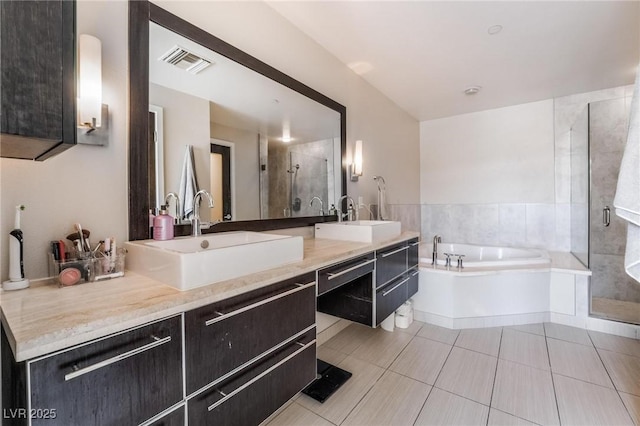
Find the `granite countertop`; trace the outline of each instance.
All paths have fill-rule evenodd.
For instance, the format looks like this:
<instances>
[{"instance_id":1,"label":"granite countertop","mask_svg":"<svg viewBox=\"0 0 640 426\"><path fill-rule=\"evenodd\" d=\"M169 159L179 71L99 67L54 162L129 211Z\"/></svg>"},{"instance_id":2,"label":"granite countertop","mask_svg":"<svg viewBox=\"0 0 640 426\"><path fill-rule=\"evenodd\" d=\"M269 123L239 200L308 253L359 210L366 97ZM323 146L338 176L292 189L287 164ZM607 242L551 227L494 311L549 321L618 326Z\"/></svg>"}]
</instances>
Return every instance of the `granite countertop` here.
<instances>
[{"instance_id":1,"label":"granite countertop","mask_svg":"<svg viewBox=\"0 0 640 426\"><path fill-rule=\"evenodd\" d=\"M418 232L404 232L398 237L373 244L321 239L304 239L304 260L295 263L187 291L182 291L143 276L128 271L122 278L61 288L50 280L23 290L0 293L0 306L3 324L15 358L18 362L37 357L159 319L190 310L315 270L392 244L419 236Z\"/></svg>"}]
</instances>

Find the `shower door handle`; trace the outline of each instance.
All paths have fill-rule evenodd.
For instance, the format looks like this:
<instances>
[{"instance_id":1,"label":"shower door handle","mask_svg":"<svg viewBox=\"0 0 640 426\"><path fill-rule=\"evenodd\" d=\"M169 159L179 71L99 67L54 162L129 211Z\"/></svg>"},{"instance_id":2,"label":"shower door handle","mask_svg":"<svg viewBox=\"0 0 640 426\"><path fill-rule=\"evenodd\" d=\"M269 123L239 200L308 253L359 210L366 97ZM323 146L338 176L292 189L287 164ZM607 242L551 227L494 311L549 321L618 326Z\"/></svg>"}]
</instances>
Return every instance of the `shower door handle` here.
<instances>
[{"instance_id":1,"label":"shower door handle","mask_svg":"<svg viewBox=\"0 0 640 426\"><path fill-rule=\"evenodd\" d=\"M603 210L603 223L605 227L608 227L610 224L610 210L609 206L605 206L605 207Z\"/></svg>"}]
</instances>

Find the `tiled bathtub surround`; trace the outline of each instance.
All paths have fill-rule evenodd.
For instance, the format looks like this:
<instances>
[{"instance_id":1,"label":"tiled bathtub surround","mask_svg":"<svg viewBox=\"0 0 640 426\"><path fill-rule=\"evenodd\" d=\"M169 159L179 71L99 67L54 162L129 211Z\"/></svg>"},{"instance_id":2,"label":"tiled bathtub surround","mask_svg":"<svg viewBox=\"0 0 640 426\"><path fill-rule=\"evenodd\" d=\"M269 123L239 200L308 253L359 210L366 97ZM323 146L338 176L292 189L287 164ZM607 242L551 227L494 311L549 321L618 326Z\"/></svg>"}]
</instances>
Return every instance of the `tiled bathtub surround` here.
<instances>
[{"instance_id":1,"label":"tiled bathtub surround","mask_svg":"<svg viewBox=\"0 0 640 426\"><path fill-rule=\"evenodd\" d=\"M442 236L444 241L474 244L499 245L514 247L542 248L555 251L569 251L570 242L569 227L570 219L569 204L519 204L503 204L426 204L421 206L421 234L423 239L427 241L437 234Z\"/></svg>"},{"instance_id":2,"label":"tiled bathtub surround","mask_svg":"<svg viewBox=\"0 0 640 426\"><path fill-rule=\"evenodd\" d=\"M423 203L421 209L421 233L423 238L431 238L438 233L447 241L481 244L543 248L555 251L570 251L570 240L572 221L578 220L584 222L584 218L573 218L570 213L571 191L570 132L571 127L588 103L617 98L630 98L633 89L631 85L557 98L553 99L553 114L548 118L541 117L541 123L548 119L553 119L553 153L550 158L554 163L554 203L530 198L530 200L543 202L528 202L526 192L523 193L524 202L515 203L499 200L495 203L460 203L460 200L451 200L452 204L441 204ZM450 156L448 155L433 163L449 167ZM510 117L518 118L518 106L514 106ZM432 156L438 154L428 150L425 155ZM423 194L423 200L430 194ZM526 113L532 112L525 108Z\"/></svg>"},{"instance_id":3,"label":"tiled bathtub surround","mask_svg":"<svg viewBox=\"0 0 640 426\"><path fill-rule=\"evenodd\" d=\"M402 231L409 231L420 232L421 228L421 206L416 204L405 205L397 204L390 204L390 220L399 221L402 223Z\"/></svg>"}]
</instances>

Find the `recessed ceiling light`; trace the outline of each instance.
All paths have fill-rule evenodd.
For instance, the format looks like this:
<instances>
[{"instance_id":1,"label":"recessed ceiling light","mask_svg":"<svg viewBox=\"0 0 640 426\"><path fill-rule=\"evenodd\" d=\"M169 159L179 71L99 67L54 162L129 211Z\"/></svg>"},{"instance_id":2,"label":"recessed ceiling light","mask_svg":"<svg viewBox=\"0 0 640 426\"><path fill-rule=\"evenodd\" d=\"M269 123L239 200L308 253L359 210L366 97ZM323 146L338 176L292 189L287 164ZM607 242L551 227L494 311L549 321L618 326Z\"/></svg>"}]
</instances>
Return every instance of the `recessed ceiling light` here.
<instances>
[{"instance_id":1,"label":"recessed ceiling light","mask_svg":"<svg viewBox=\"0 0 640 426\"><path fill-rule=\"evenodd\" d=\"M362 61L358 61L360 62L352 62L346 65L358 75L363 75L369 72L373 69L373 67L370 63Z\"/></svg>"},{"instance_id":2,"label":"recessed ceiling light","mask_svg":"<svg viewBox=\"0 0 640 426\"><path fill-rule=\"evenodd\" d=\"M474 95L478 93L481 89L481 86L471 86L464 90L464 93L467 95Z\"/></svg>"},{"instance_id":3,"label":"recessed ceiling light","mask_svg":"<svg viewBox=\"0 0 640 426\"><path fill-rule=\"evenodd\" d=\"M488 28L488 34L491 35L495 35L501 32L503 28L501 25L494 25Z\"/></svg>"}]
</instances>

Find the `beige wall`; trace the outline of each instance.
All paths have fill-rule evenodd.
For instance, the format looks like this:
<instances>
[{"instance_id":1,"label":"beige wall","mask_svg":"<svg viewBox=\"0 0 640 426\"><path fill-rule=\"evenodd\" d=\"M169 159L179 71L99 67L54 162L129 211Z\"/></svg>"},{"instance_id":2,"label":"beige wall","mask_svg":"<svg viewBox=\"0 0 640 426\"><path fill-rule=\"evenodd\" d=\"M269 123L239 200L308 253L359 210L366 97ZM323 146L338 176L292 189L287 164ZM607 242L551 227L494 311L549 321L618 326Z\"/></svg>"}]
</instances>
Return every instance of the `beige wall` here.
<instances>
[{"instance_id":1,"label":"beige wall","mask_svg":"<svg viewBox=\"0 0 640 426\"><path fill-rule=\"evenodd\" d=\"M193 150L198 188L210 190L210 171L209 156L210 152L209 121L209 100L196 97L155 84L150 84L149 100L150 104L162 107L163 111L165 190L165 195L170 192L179 193L180 179L184 160L186 145L193 145ZM175 213L171 207L170 214Z\"/></svg>"},{"instance_id":2,"label":"beige wall","mask_svg":"<svg viewBox=\"0 0 640 426\"><path fill-rule=\"evenodd\" d=\"M235 197L232 196L235 209L234 220L255 220L260 218L260 192L259 181L260 177L259 150L259 137L258 133L237 129L211 122L210 127L210 134L211 138L232 142L234 146L235 163L232 164L232 188L235 188Z\"/></svg>"},{"instance_id":3,"label":"beige wall","mask_svg":"<svg viewBox=\"0 0 640 426\"><path fill-rule=\"evenodd\" d=\"M77 221L92 231L92 242L110 235L121 241L126 240L128 229L127 129L128 99L127 41L128 3L123 1L79 1L77 5L78 32L98 36L103 42L103 98L110 108L111 127L109 147L78 146L43 163L4 159L0 160L0 238L1 280L6 279L8 274L7 235L13 224L13 207L21 203L27 206L23 220L26 254L25 265L27 276L32 279L47 276L46 255L49 240L62 238L72 231L72 224ZM367 203L375 201L375 185L371 176L381 173L387 179L390 203L415 204L419 203L419 128L418 123L318 45L303 34L265 4L256 2L178 2L156 2L161 6L264 61L341 103L347 107L347 126L349 147L356 138L365 140L365 176L357 183L349 183L350 196L364 195Z\"/></svg>"},{"instance_id":4,"label":"beige wall","mask_svg":"<svg viewBox=\"0 0 640 426\"><path fill-rule=\"evenodd\" d=\"M153 1L158 5L202 28L339 102L347 107L347 140L350 151L356 138L364 140L364 176L357 182L348 182L348 193L355 198L359 195L365 196L365 203L376 202L376 186L372 176L380 174L386 178L389 202L393 204L419 204L419 126L417 121L399 108L387 98L354 73L348 67L301 32L263 2Z\"/></svg>"},{"instance_id":5,"label":"beige wall","mask_svg":"<svg viewBox=\"0 0 640 426\"><path fill-rule=\"evenodd\" d=\"M426 204L520 203L554 203L554 152L553 99L537 102L422 122L420 126L421 154L421 203Z\"/></svg>"},{"instance_id":6,"label":"beige wall","mask_svg":"<svg viewBox=\"0 0 640 426\"><path fill-rule=\"evenodd\" d=\"M127 83L128 79L127 62L127 22L128 6L126 2L88 2L80 1L77 5L77 33L86 33L99 37L102 41L103 67L103 102L109 105L110 113L109 145L105 147L85 146L76 146L57 156L43 162L34 162L23 160L0 159L0 250L1 268L0 279L6 280L8 276L7 234L13 226L13 212L16 204L26 204L26 209L23 213L22 227L25 239L25 274L32 279L47 276L46 258L50 240L64 239L73 230L73 223L78 222L91 231L92 244L108 236L114 236L119 241L125 241L128 232L127 173Z\"/></svg>"}]
</instances>

